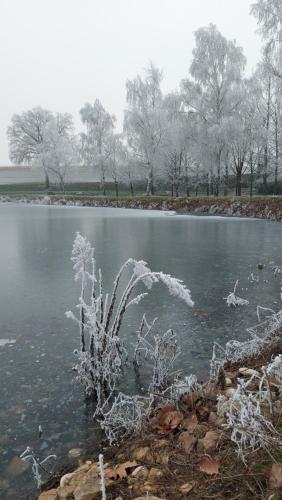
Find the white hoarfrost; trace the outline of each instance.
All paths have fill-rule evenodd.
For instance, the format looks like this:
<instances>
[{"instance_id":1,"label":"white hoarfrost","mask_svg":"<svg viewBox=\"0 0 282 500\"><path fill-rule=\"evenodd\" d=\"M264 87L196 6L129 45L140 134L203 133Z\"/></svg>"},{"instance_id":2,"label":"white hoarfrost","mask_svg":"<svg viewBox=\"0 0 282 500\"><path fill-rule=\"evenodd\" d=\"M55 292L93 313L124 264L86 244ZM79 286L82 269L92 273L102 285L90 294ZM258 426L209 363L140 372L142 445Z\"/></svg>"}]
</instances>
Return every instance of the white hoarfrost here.
<instances>
[{"instance_id":1,"label":"white hoarfrost","mask_svg":"<svg viewBox=\"0 0 282 500\"><path fill-rule=\"evenodd\" d=\"M236 390L228 401L224 401L224 397L220 396L218 404L219 414L223 410L227 416L227 421L224 427L228 429L232 430L231 439L235 444L237 448L237 452L241 459L245 462L245 457L248 450L254 451L261 448L269 451L277 446L281 445L281 438L271 422L262 414L261 405L261 391L256 392L252 392L250 388L253 377L249 380L245 381L238 379L238 384Z\"/></svg>"},{"instance_id":2,"label":"white hoarfrost","mask_svg":"<svg viewBox=\"0 0 282 500\"><path fill-rule=\"evenodd\" d=\"M66 316L74 320L79 325L80 335L80 350L75 351L79 361L74 368L80 382L84 385L87 396L94 396L97 401L97 409L101 408L105 401L109 399L116 388L117 383L127 357L127 351L120 338L120 332L127 309L131 306L139 303L148 292L134 294L135 289L142 283L149 291L154 283L163 283L168 289L170 294L185 302L189 306L194 306L190 290L179 280L161 272L152 272L145 261L137 261L129 258L121 268L114 281L111 294L103 292L102 270L96 270L96 261L94 255L94 250L88 240L78 233L77 234L73 245L72 260L74 264L75 280L81 283L79 303L77 307L79 311L78 317L71 311L66 312ZM167 360L166 349L171 348L176 349L174 334L167 332L163 338L155 339L154 355L155 377L153 384L160 385L166 378L170 364ZM133 268L132 273L126 284L120 282L124 279L124 273L130 266Z\"/></svg>"},{"instance_id":3,"label":"white hoarfrost","mask_svg":"<svg viewBox=\"0 0 282 500\"><path fill-rule=\"evenodd\" d=\"M110 445L118 442L127 435L140 432L144 421L144 417L150 405L150 399L145 397L137 396L129 396L119 392L117 396L114 399L110 408L107 403L101 408L100 413L102 418L101 421L101 426L105 433Z\"/></svg>"},{"instance_id":4,"label":"white hoarfrost","mask_svg":"<svg viewBox=\"0 0 282 500\"><path fill-rule=\"evenodd\" d=\"M163 334L154 336L152 341L149 336L156 321L156 319L150 324L147 323L145 315L144 315L141 322L140 328L138 332L137 343L135 349L133 362L136 369L140 368L141 356L146 360L153 362L153 375L151 383L149 387L150 392L155 393L166 388L168 382L172 375L172 370L174 363L180 352L177 342L176 336L172 330L169 330Z\"/></svg>"},{"instance_id":5,"label":"white hoarfrost","mask_svg":"<svg viewBox=\"0 0 282 500\"><path fill-rule=\"evenodd\" d=\"M236 295L236 290L238 286L238 280L237 280L234 287L233 292L230 292L228 296L225 298L224 299L226 302L228 307L234 307L248 305L249 303L248 301L244 299L237 296Z\"/></svg>"}]
</instances>

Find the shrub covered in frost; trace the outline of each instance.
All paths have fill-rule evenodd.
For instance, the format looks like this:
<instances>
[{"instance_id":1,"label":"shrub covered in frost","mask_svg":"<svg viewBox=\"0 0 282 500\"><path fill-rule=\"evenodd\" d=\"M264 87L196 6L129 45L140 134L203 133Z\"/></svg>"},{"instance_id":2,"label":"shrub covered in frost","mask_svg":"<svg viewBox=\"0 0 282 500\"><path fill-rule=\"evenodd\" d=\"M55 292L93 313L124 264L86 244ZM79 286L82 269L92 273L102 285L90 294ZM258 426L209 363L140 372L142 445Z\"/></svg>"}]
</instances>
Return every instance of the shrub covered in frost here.
<instances>
[{"instance_id":1,"label":"shrub covered in frost","mask_svg":"<svg viewBox=\"0 0 282 500\"><path fill-rule=\"evenodd\" d=\"M97 271L94 250L87 239L77 233L73 246L72 255L73 266L75 273L75 280L80 282L80 296L78 306L79 316L70 311L65 314L78 324L80 335L80 350L76 352L78 359L75 369L79 380L85 388L87 396L94 396L97 401L98 407L102 407L103 403L114 391L122 371L127 354L126 349L120 338L120 333L127 310L133 305L138 304L146 296L148 292L134 294L139 284L143 284L148 291L156 283L163 283L168 289L170 294L182 300L189 306L193 306L190 290L179 280L161 272L152 272L145 262L129 259L125 262L114 280L111 293L104 293L101 269ZM122 279L129 268L133 269L128 282L122 285ZM158 346L161 350L164 344L158 341ZM168 340L169 334L165 334Z\"/></svg>"}]
</instances>

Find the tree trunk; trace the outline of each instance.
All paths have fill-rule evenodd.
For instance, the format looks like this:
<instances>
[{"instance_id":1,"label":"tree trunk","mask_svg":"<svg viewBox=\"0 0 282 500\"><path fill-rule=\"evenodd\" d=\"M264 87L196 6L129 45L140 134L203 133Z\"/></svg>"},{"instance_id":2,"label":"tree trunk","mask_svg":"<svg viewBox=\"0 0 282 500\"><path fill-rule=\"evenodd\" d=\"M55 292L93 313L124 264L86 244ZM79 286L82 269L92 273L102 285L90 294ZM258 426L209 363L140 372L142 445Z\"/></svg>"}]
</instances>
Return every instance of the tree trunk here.
<instances>
[{"instance_id":1,"label":"tree trunk","mask_svg":"<svg viewBox=\"0 0 282 500\"><path fill-rule=\"evenodd\" d=\"M217 174L216 178L215 187L214 193L217 198L219 196L220 184L221 165L221 153L218 153L217 156Z\"/></svg>"},{"instance_id":2,"label":"tree trunk","mask_svg":"<svg viewBox=\"0 0 282 500\"><path fill-rule=\"evenodd\" d=\"M250 153L250 197L251 199L253 195L253 191L254 173L253 156L253 155L254 154Z\"/></svg>"},{"instance_id":3,"label":"tree trunk","mask_svg":"<svg viewBox=\"0 0 282 500\"><path fill-rule=\"evenodd\" d=\"M278 117L276 117L275 124L275 164L274 183L274 193L277 194L278 192L278 178L279 158L279 149L278 130Z\"/></svg>"},{"instance_id":4,"label":"tree trunk","mask_svg":"<svg viewBox=\"0 0 282 500\"><path fill-rule=\"evenodd\" d=\"M114 184L115 182L115 190L116 196L118 199L119 195L119 189L118 182L115 178Z\"/></svg>"},{"instance_id":5,"label":"tree trunk","mask_svg":"<svg viewBox=\"0 0 282 500\"><path fill-rule=\"evenodd\" d=\"M224 183L224 196L228 196L229 184L229 167L227 162L225 165Z\"/></svg>"},{"instance_id":6,"label":"tree trunk","mask_svg":"<svg viewBox=\"0 0 282 500\"><path fill-rule=\"evenodd\" d=\"M150 166L149 175L148 174L147 185L146 194L147 196L154 195L155 193L154 179L153 174L153 170L152 166Z\"/></svg>"},{"instance_id":7,"label":"tree trunk","mask_svg":"<svg viewBox=\"0 0 282 500\"><path fill-rule=\"evenodd\" d=\"M64 180L61 176L59 179L60 179L60 184L61 190L63 193L63 194L65 193L65 189Z\"/></svg>"},{"instance_id":8,"label":"tree trunk","mask_svg":"<svg viewBox=\"0 0 282 500\"><path fill-rule=\"evenodd\" d=\"M45 188L47 191L50 187L50 183L49 176L47 170L44 171L45 177Z\"/></svg>"},{"instance_id":9,"label":"tree trunk","mask_svg":"<svg viewBox=\"0 0 282 500\"><path fill-rule=\"evenodd\" d=\"M134 197L134 190L132 181L130 178L130 182L129 185L130 183L130 188L131 196Z\"/></svg>"}]
</instances>

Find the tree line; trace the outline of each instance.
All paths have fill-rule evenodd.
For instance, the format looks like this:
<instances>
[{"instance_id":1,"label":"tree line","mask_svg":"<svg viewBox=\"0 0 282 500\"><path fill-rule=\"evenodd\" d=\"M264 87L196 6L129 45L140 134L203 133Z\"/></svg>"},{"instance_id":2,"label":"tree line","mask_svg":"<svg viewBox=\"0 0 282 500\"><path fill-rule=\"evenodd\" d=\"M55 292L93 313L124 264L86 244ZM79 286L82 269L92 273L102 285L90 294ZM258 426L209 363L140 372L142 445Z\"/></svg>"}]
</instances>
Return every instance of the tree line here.
<instances>
[{"instance_id":1,"label":"tree line","mask_svg":"<svg viewBox=\"0 0 282 500\"><path fill-rule=\"evenodd\" d=\"M120 183L126 183L133 196L135 181L146 181L146 194L153 195L160 183L166 184L172 196L189 195L192 186L195 193L204 191L208 195L227 195L232 181L237 196L242 195L242 178L247 178L251 197L258 182L265 193L272 184L274 194L278 193L282 150L281 123L282 119L281 100L282 70L282 0L258 0L252 5L251 12L256 18L263 43L262 57L253 74L248 79L245 75L246 60L242 48L233 40L226 39L213 24L195 31L195 44L188 76L181 81L177 90L167 94L162 93L162 71L151 62L143 73L126 82L126 104L122 133L116 133L116 118L107 111L97 98L93 104L87 103L79 110L84 131L75 135L72 115L65 113L54 113L38 107L13 116L7 131L11 160L17 164L30 164L39 166L44 170L46 189L50 184L50 177L55 175L63 191L67 172L75 165L88 165L99 178L101 191L105 195L107 182L114 182L117 197Z\"/></svg>"}]
</instances>

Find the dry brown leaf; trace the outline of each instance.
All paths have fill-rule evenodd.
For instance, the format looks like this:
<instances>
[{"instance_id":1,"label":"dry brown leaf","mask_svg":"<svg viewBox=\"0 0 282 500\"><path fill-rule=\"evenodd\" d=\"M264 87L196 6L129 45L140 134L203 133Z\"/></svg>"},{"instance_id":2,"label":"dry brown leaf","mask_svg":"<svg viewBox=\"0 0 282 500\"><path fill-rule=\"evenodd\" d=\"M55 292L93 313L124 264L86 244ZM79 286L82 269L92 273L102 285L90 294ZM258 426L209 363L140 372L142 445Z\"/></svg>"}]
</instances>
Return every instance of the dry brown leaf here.
<instances>
[{"instance_id":1,"label":"dry brown leaf","mask_svg":"<svg viewBox=\"0 0 282 500\"><path fill-rule=\"evenodd\" d=\"M134 462L126 462L122 464L120 464L117 468L113 469L106 469L104 473L105 478L108 479L112 479L114 480L119 479L123 479L127 477L127 469L133 468L137 466L138 465L136 461L132 461Z\"/></svg>"},{"instance_id":2,"label":"dry brown leaf","mask_svg":"<svg viewBox=\"0 0 282 500\"><path fill-rule=\"evenodd\" d=\"M155 422L154 426L162 433L165 434L170 432L178 427L182 421L183 417L181 413L173 408L171 405L164 405L166 406L162 407L157 416Z\"/></svg>"},{"instance_id":3,"label":"dry brown leaf","mask_svg":"<svg viewBox=\"0 0 282 500\"><path fill-rule=\"evenodd\" d=\"M270 471L269 484L271 489L275 489L282 488L282 464L280 463L277 463L273 464L271 469Z\"/></svg>"},{"instance_id":4,"label":"dry brown leaf","mask_svg":"<svg viewBox=\"0 0 282 500\"><path fill-rule=\"evenodd\" d=\"M187 431L181 433L179 437L178 442L182 449L188 453L190 452L197 440L196 438Z\"/></svg>"},{"instance_id":5,"label":"dry brown leaf","mask_svg":"<svg viewBox=\"0 0 282 500\"><path fill-rule=\"evenodd\" d=\"M188 432L193 433L198 424L198 419L196 413L191 413L189 416L184 419L182 427L188 431Z\"/></svg>"},{"instance_id":6,"label":"dry brown leaf","mask_svg":"<svg viewBox=\"0 0 282 500\"><path fill-rule=\"evenodd\" d=\"M198 461L199 470L209 475L211 475L218 474L219 470L220 464L218 460L214 460L204 456Z\"/></svg>"},{"instance_id":7,"label":"dry brown leaf","mask_svg":"<svg viewBox=\"0 0 282 500\"><path fill-rule=\"evenodd\" d=\"M183 484L180 488L180 492L183 493L191 493L189 492L193 489L193 485L190 483L187 483Z\"/></svg>"},{"instance_id":8,"label":"dry brown leaf","mask_svg":"<svg viewBox=\"0 0 282 500\"><path fill-rule=\"evenodd\" d=\"M208 431L203 438L198 441L197 451L201 453L208 453L213 451L216 449L218 441L219 441L219 434L215 431Z\"/></svg>"},{"instance_id":9,"label":"dry brown leaf","mask_svg":"<svg viewBox=\"0 0 282 500\"><path fill-rule=\"evenodd\" d=\"M185 412L190 410L194 408L196 403L200 398L199 394L195 392L194 392L190 394L184 394L180 397L179 404L179 408L183 411Z\"/></svg>"},{"instance_id":10,"label":"dry brown leaf","mask_svg":"<svg viewBox=\"0 0 282 500\"><path fill-rule=\"evenodd\" d=\"M201 405L199 405L198 407L197 405L196 411L198 418L201 421L208 421L210 412L205 406Z\"/></svg>"}]
</instances>

